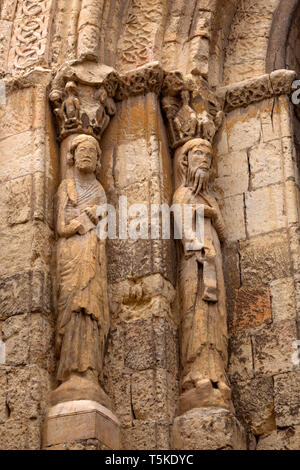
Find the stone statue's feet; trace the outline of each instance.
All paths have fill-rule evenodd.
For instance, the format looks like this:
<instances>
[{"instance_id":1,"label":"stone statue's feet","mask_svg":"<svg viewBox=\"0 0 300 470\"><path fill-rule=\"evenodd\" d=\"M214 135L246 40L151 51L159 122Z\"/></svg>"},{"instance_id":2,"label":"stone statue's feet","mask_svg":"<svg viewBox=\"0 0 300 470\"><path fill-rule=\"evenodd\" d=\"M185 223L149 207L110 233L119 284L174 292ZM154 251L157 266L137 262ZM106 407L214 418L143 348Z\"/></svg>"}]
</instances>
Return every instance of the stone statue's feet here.
<instances>
[{"instance_id":1,"label":"stone statue's feet","mask_svg":"<svg viewBox=\"0 0 300 470\"><path fill-rule=\"evenodd\" d=\"M211 380L200 375L192 374L188 374L184 380L183 385L182 383L183 392L179 400L179 415L181 415L192 409L197 408L219 407L227 409L234 413L234 410L231 399L231 389L227 384L221 381L217 382L212 382Z\"/></svg>"},{"instance_id":2,"label":"stone statue's feet","mask_svg":"<svg viewBox=\"0 0 300 470\"><path fill-rule=\"evenodd\" d=\"M110 399L103 390L98 383L97 383L79 375L72 375L67 381L63 383L56 389L51 393L50 398L50 402L51 406L61 403L78 400L90 400L99 403L112 411L112 403Z\"/></svg>"}]
</instances>

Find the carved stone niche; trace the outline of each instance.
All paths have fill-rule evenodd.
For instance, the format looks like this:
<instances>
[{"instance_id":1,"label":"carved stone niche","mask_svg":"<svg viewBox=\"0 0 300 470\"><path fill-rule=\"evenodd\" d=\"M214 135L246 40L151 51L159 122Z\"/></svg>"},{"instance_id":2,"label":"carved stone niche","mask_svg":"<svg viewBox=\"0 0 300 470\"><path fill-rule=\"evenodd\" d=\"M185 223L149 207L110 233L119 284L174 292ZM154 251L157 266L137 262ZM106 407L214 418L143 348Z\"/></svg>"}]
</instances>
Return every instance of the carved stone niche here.
<instances>
[{"instance_id":1,"label":"carved stone niche","mask_svg":"<svg viewBox=\"0 0 300 470\"><path fill-rule=\"evenodd\" d=\"M221 124L223 118L222 105L210 90L205 80L201 77L189 76L185 77L179 72L170 72L165 75L164 81L162 87L162 107L167 120L170 144L172 149L176 149L192 139L197 138L202 138L212 143L217 130Z\"/></svg>"}]
</instances>

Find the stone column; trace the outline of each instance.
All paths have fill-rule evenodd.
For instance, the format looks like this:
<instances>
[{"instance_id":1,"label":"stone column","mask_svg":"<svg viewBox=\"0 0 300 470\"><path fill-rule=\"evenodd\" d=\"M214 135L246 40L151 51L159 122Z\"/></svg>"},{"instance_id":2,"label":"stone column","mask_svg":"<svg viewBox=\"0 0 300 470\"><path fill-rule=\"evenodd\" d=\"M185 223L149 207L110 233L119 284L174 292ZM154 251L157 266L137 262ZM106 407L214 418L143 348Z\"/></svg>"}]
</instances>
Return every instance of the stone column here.
<instances>
[{"instance_id":1,"label":"stone column","mask_svg":"<svg viewBox=\"0 0 300 470\"><path fill-rule=\"evenodd\" d=\"M152 239L149 225L149 239L123 239L120 231L118 239L108 241L108 270L111 300L112 325L105 366L105 378L109 392L115 404L116 412L121 423L122 449L171 449L170 432L178 396L177 325L176 312L173 303L175 297L174 280L175 251L172 240ZM103 185L107 193L109 202L118 208L120 196L127 197L128 211L132 204L145 204L150 215L151 204L170 204L172 197L171 163L165 131L160 109L159 97L164 73L159 64L154 63L131 72L121 77L121 82L116 94L117 112L103 140Z\"/></svg>"},{"instance_id":2,"label":"stone column","mask_svg":"<svg viewBox=\"0 0 300 470\"><path fill-rule=\"evenodd\" d=\"M108 301L105 242L99 240L97 236L97 206L106 203L106 196L103 188L97 179L101 161L101 149L99 144L102 136L116 110L113 98L117 85L117 76L111 68L93 63L76 64L68 63L59 70L53 82L50 96L57 121L58 137L60 144L60 170L61 182L57 193L56 210L57 251L56 306L57 312L56 345L58 357L57 380L56 387L49 396L50 406L45 421L43 447L47 449L120 449L120 435L119 422L113 411L112 402L103 389L103 361L110 324Z\"/></svg>"}]
</instances>

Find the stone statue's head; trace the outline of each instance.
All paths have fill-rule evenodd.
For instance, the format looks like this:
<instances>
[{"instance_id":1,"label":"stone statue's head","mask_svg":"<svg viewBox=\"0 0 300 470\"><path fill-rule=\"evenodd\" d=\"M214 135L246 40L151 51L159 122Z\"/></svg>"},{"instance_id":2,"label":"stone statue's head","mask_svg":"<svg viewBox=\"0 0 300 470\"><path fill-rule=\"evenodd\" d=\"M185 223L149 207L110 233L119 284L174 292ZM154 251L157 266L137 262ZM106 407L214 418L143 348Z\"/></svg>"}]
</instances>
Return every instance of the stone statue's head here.
<instances>
[{"instance_id":1,"label":"stone statue's head","mask_svg":"<svg viewBox=\"0 0 300 470\"><path fill-rule=\"evenodd\" d=\"M78 93L78 91L76 83L73 81L68 81L65 86L65 89L68 95L77 95Z\"/></svg>"},{"instance_id":2,"label":"stone statue's head","mask_svg":"<svg viewBox=\"0 0 300 470\"><path fill-rule=\"evenodd\" d=\"M92 136L83 134L74 138L72 142L68 156L68 164L71 166L75 165L75 167L81 171L88 173L95 173L98 177L101 166L100 161L102 152L99 145L97 140Z\"/></svg>"},{"instance_id":3,"label":"stone statue's head","mask_svg":"<svg viewBox=\"0 0 300 470\"><path fill-rule=\"evenodd\" d=\"M195 193L197 194L203 190L208 190L208 183L212 161L212 156L213 152L211 143L209 141L202 139L192 139L183 146L178 153L175 168L176 187L183 186L192 187Z\"/></svg>"}]
</instances>

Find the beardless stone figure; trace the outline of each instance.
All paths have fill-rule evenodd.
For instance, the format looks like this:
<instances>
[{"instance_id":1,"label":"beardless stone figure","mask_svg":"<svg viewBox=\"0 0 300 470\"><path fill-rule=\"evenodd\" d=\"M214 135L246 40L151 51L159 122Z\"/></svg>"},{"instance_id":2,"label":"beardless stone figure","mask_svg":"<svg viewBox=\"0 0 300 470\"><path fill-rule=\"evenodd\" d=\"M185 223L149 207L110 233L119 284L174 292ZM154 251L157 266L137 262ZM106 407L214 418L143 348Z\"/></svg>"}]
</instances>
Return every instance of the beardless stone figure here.
<instances>
[{"instance_id":1,"label":"beardless stone figure","mask_svg":"<svg viewBox=\"0 0 300 470\"><path fill-rule=\"evenodd\" d=\"M110 409L110 401L98 382L102 372L103 358L106 340L109 329L109 314L108 305L105 242L98 239L96 231L98 220L96 213L98 205L106 203L105 191L96 178L96 173L100 166L101 151L97 141L93 136L79 135L72 142L68 162L74 169L73 177L63 180L58 190L57 233L59 238L57 248L58 294L57 349L59 360L57 379L60 385L52 394L51 399L52 405L71 400L94 400Z\"/></svg>"},{"instance_id":2,"label":"beardless stone figure","mask_svg":"<svg viewBox=\"0 0 300 470\"><path fill-rule=\"evenodd\" d=\"M222 407L233 411L231 400L231 392L226 375L227 359L227 324L224 282L222 268L222 256L220 243L224 240L224 224L217 201L208 189L208 183L212 159L212 147L209 141L201 139L193 139L178 150L175 159L175 178L176 190L174 195L173 204L181 204L183 212L185 203L193 206L193 218L195 223L197 205L204 205L204 243L202 247L196 240L189 237L190 234L183 234L183 239L179 242L181 254L179 274L179 295L181 302L181 356L182 378L182 392L179 403L179 411L180 415L194 408ZM192 248L189 243L194 243Z\"/></svg>"}]
</instances>

